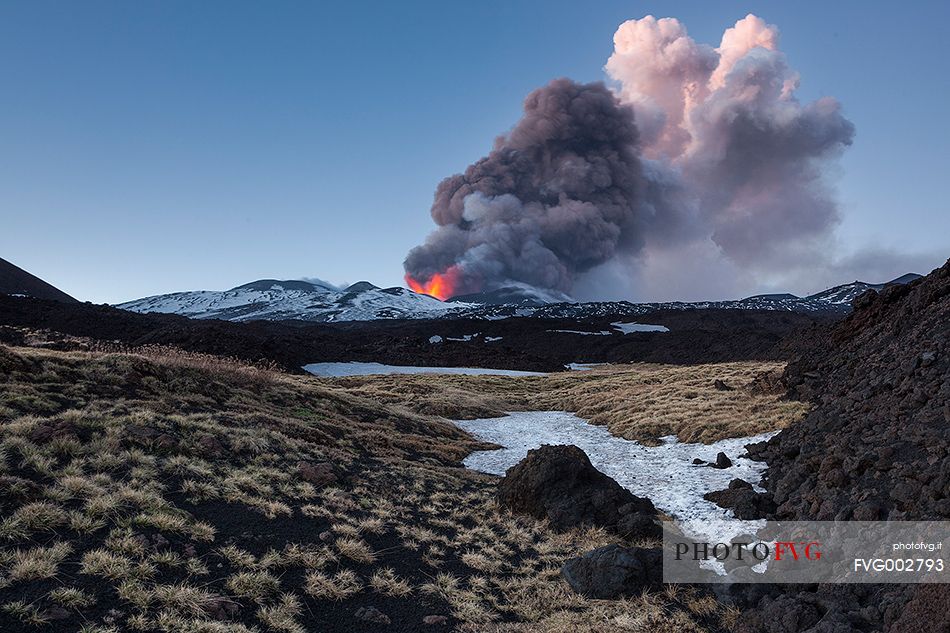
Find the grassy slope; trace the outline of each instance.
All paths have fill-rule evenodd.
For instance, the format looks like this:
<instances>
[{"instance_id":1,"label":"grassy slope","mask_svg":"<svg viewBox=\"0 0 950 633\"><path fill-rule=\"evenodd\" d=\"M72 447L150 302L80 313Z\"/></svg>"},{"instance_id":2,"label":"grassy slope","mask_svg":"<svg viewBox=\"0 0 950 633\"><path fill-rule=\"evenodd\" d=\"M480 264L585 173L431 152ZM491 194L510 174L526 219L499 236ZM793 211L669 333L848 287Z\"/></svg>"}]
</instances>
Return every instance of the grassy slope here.
<instances>
[{"instance_id":1,"label":"grassy slope","mask_svg":"<svg viewBox=\"0 0 950 633\"><path fill-rule=\"evenodd\" d=\"M565 372L539 377L443 376L436 380L428 376L366 376L328 381L380 402L403 404L417 412L457 419L498 416L512 410L564 410L574 412L595 424L606 425L613 435L656 445L658 437L677 434L679 441L708 443L731 437L744 437L784 427L805 415L807 404L782 399L780 394L763 386L763 377L780 375L784 363L745 361L738 362L680 366L676 365L640 364L595 367L588 371ZM716 380L721 381L729 389L716 389Z\"/></svg>"},{"instance_id":2,"label":"grassy slope","mask_svg":"<svg viewBox=\"0 0 950 633\"><path fill-rule=\"evenodd\" d=\"M212 358L158 349L145 354L64 352L0 347L0 631L327 631L418 630L425 615L447 615L449 622L432 630L513 631L700 631L725 629L736 615L697 591L675 588L622 601L591 601L572 594L557 574L564 560L611 540L598 530L556 535L543 524L500 512L492 501L495 479L460 468L457 460L480 445L442 419L421 413L440 398L468 395L469 399L441 410L462 408L490 387L506 394L495 405L508 407L510 395L533 391L537 385L453 379L437 392L430 377L424 395L382 393L358 380L328 382L255 369ZM323 487L302 479L299 463L331 463L340 480ZM375 605L393 621L389 628L356 619L357 609ZM565 403L571 388L551 403ZM407 389L420 388L421 381L410 379Z\"/></svg>"}]
</instances>

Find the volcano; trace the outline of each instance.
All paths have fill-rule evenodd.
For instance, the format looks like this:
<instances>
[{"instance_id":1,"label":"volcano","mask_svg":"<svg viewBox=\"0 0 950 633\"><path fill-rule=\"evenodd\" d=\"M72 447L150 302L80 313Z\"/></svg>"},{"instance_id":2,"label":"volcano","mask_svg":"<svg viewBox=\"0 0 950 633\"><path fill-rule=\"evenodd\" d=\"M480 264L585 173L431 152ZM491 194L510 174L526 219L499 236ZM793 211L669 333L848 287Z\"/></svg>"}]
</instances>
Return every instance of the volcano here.
<instances>
[{"instance_id":1,"label":"volcano","mask_svg":"<svg viewBox=\"0 0 950 633\"><path fill-rule=\"evenodd\" d=\"M77 300L59 289L26 271L5 260L0 257L0 294L5 294L13 296L23 296L65 302L77 302Z\"/></svg>"}]
</instances>

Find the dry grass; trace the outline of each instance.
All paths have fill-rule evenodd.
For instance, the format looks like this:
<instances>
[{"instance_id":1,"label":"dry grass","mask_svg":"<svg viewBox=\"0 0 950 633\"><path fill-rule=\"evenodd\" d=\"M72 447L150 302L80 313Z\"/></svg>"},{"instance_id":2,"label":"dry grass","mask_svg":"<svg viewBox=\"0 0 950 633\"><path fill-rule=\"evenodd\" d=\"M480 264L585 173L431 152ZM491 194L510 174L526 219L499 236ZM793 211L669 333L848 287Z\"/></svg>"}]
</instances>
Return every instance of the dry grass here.
<instances>
[{"instance_id":1,"label":"dry grass","mask_svg":"<svg viewBox=\"0 0 950 633\"><path fill-rule=\"evenodd\" d=\"M571 592L558 573L565 560L616 539L599 529L556 534L544 523L502 512L494 502L495 479L457 467L457 461L481 445L437 415L491 415L508 409L571 409L618 432L645 439L660 432L697 433L704 440L727 431L718 421L677 418L680 402L697 418L714 415L748 435L748 424L780 425L781 406L773 396L757 396L744 387L764 364L733 364L690 368L634 366L535 378L409 376L321 381L163 349L71 353L0 347L0 590L11 593L44 581L43 589L3 599L0 617L52 631L44 616L53 604L82 614L73 629L216 632L321 630L319 619L337 603L374 593L380 601L422 602L459 620L463 631L645 630L684 631L714 629L736 615L706 596L655 594L619 602L589 601ZM348 475L343 483L322 488L301 480L296 466L300 462L329 462ZM209 505L239 516L236 527L217 524L194 514ZM218 610L237 604L241 621L217 622ZM717 377L738 389L722 393L711 388ZM270 542L271 526L292 536ZM740 419L762 409L758 421Z\"/></svg>"},{"instance_id":2,"label":"dry grass","mask_svg":"<svg viewBox=\"0 0 950 633\"><path fill-rule=\"evenodd\" d=\"M279 580L271 574L265 571L243 571L232 575L226 580L226 587L233 595L254 600L259 602L279 592L280 588Z\"/></svg>"},{"instance_id":3,"label":"dry grass","mask_svg":"<svg viewBox=\"0 0 950 633\"><path fill-rule=\"evenodd\" d=\"M340 601L359 593L363 588L363 584L355 572L349 569L345 569L331 576L321 572L311 572L306 575L305 592L316 598L336 601Z\"/></svg>"},{"instance_id":4,"label":"dry grass","mask_svg":"<svg viewBox=\"0 0 950 633\"><path fill-rule=\"evenodd\" d=\"M780 393L763 393L752 386L758 375L780 371L783 363L750 361L686 366L647 364L636 364L596 367L588 371L564 372L541 377L441 376L437 381L428 376L373 376L338 379L334 381L355 391L387 403L400 404L420 413L435 413L457 419L501 416L505 411L528 410L558 410L571 411L595 424L605 425L614 435L655 445L661 436L676 435L680 441L709 443L732 437L743 437L783 428L805 415L807 404L785 400ZM718 379L732 389L720 390L714 385Z\"/></svg>"},{"instance_id":5,"label":"dry grass","mask_svg":"<svg viewBox=\"0 0 950 633\"><path fill-rule=\"evenodd\" d=\"M10 583L48 579L56 576L60 565L73 549L68 543L57 542L48 547L38 546L27 550L19 549L4 554L0 560L6 569L6 578Z\"/></svg>"},{"instance_id":6,"label":"dry grass","mask_svg":"<svg viewBox=\"0 0 950 633\"><path fill-rule=\"evenodd\" d=\"M306 629L301 625L298 619L302 611L301 601L294 594L283 594L276 605L261 607L258 612L258 618L269 630L287 633L305 633Z\"/></svg>"}]
</instances>

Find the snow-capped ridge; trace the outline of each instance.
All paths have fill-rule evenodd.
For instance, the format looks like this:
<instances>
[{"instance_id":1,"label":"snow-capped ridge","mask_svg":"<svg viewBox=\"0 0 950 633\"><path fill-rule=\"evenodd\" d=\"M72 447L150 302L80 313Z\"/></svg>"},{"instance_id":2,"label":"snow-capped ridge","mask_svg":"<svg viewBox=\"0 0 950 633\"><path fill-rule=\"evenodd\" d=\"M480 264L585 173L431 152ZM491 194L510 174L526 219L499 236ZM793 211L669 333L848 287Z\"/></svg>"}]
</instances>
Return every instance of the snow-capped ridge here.
<instances>
[{"instance_id":1,"label":"snow-capped ridge","mask_svg":"<svg viewBox=\"0 0 950 633\"><path fill-rule=\"evenodd\" d=\"M220 319L234 321L267 320L298 320L319 322L434 317L450 310L456 310L469 304L446 304L435 298L398 287L382 289L368 282L357 282L342 290L308 281L296 280L287 281L266 279L248 283L225 291L205 291L183 292L149 297L117 305L118 307L137 312L173 313L200 319Z\"/></svg>"},{"instance_id":2,"label":"snow-capped ridge","mask_svg":"<svg viewBox=\"0 0 950 633\"><path fill-rule=\"evenodd\" d=\"M492 320L519 317L582 319L612 316L633 317L660 310L719 309L766 310L819 314L844 314L850 311L852 300L867 290L879 291L889 285L908 283L921 276L910 273L880 285L858 281L841 285L804 297L786 293L763 294L728 301L632 303L625 301L578 303L565 295L538 290L521 284L513 284L478 294L455 297L446 302L402 287L381 288L367 281L360 281L341 289L319 280L259 280L224 291L195 291L153 296L121 304L117 307L137 312L175 313L193 318L239 321L260 320L298 320L316 322L392 319L420 319L459 318Z\"/></svg>"}]
</instances>

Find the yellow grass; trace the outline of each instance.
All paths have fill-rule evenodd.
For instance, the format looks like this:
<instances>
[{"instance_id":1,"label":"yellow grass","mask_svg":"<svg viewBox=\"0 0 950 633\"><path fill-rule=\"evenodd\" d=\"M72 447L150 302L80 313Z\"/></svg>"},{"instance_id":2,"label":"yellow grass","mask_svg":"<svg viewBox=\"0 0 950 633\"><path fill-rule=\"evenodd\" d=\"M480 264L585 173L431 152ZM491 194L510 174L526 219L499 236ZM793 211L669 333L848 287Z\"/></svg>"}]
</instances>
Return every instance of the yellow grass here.
<instances>
[{"instance_id":1,"label":"yellow grass","mask_svg":"<svg viewBox=\"0 0 950 633\"><path fill-rule=\"evenodd\" d=\"M0 588L41 581L49 584L36 605L12 600L0 605L7 616L40 627L44 608L52 603L79 610L108 601L122 615L114 622L89 622L88 630L307 631L306 619L331 603L369 594L389 600L433 600L441 612L460 619L462 631L697 631L701 622L734 621L735 613L705 594L661 591L622 601L589 601L570 590L558 573L566 560L618 539L600 529L554 533L545 523L503 512L494 501L497 479L458 467L458 461L473 450L484 447L445 418L489 416L512 410L550 409L574 411L622 436L649 442L673 432L685 441L707 441L782 427L805 409L749 387L757 373L779 369L775 363L735 363L689 367L632 365L538 377L400 376L321 380L166 350L69 352L0 348L0 483L12 500L0 522ZM191 506L223 502L264 522L310 521L316 526L310 535L256 549L175 504L183 495ZM345 482L320 489L300 479L298 462L331 462L348 475ZM254 628L214 621L207 609L221 603L236 603L255 621ZM35 435L47 425L72 427L78 436L42 441ZM168 542L156 547L145 536L164 534ZM417 568L393 566L408 557L414 557ZM735 389L721 392L712 385L717 378ZM166 574L188 575L171 583ZM96 582L80 591L71 584ZM220 450L206 450L210 437Z\"/></svg>"},{"instance_id":2,"label":"yellow grass","mask_svg":"<svg viewBox=\"0 0 950 633\"><path fill-rule=\"evenodd\" d=\"M645 363L597 367L591 370L557 373L539 377L465 376L371 376L329 380L354 392L424 413L435 413L457 419L499 416L508 411L533 410L558 410L571 411L595 424L604 425L615 435L653 445L661 436L676 435L680 441L709 443L732 437L742 437L784 428L807 413L807 404L784 399L781 393L762 392L752 385L758 375L781 372L783 363L748 361L686 366L650 364ZM715 387L716 380L722 381L731 390L720 390Z\"/></svg>"}]
</instances>

